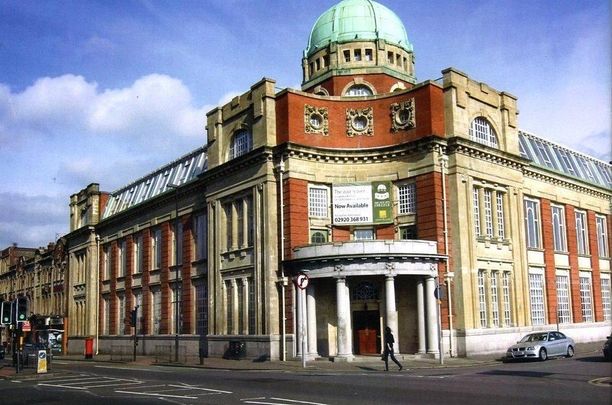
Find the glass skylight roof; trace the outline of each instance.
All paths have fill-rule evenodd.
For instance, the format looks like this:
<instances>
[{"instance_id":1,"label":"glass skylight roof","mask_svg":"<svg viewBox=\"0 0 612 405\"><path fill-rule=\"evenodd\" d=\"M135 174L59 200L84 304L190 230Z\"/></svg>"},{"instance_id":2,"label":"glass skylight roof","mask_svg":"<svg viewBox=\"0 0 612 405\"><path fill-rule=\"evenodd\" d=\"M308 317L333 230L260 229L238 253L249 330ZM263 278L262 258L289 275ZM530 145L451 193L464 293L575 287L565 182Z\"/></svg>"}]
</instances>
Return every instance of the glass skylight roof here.
<instances>
[{"instance_id":1,"label":"glass skylight roof","mask_svg":"<svg viewBox=\"0 0 612 405\"><path fill-rule=\"evenodd\" d=\"M206 148L202 147L195 150L147 175L124 187L110 194L108 203L103 212L102 219L107 218L163 193L172 190L166 186L169 184L182 185L194 179L201 173L207 169L207 159Z\"/></svg>"},{"instance_id":2,"label":"glass skylight roof","mask_svg":"<svg viewBox=\"0 0 612 405\"><path fill-rule=\"evenodd\" d=\"M612 168L609 164L543 139L527 132L519 131L519 148L521 156L532 161L535 165L560 172L587 182L608 188L612 188Z\"/></svg>"}]
</instances>

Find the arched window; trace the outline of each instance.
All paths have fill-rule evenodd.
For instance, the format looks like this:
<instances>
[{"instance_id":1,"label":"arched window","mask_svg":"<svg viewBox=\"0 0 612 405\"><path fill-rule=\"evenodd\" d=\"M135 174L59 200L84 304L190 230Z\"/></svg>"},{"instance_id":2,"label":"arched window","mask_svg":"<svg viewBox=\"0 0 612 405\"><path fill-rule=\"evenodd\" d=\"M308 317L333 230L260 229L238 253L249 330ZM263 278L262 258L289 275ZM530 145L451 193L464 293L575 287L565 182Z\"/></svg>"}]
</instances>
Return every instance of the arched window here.
<instances>
[{"instance_id":1,"label":"arched window","mask_svg":"<svg viewBox=\"0 0 612 405\"><path fill-rule=\"evenodd\" d=\"M230 149L230 159L238 157L247 153L252 149L252 136L250 132L243 129L235 133L232 139Z\"/></svg>"},{"instance_id":2,"label":"arched window","mask_svg":"<svg viewBox=\"0 0 612 405\"><path fill-rule=\"evenodd\" d=\"M482 117L476 117L472 122L470 128L470 138L474 141L491 147L498 148L499 146L497 136L494 130L489 121Z\"/></svg>"},{"instance_id":3,"label":"arched window","mask_svg":"<svg viewBox=\"0 0 612 405\"><path fill-rule=\"evenodd\" d=\"M353 292L353 300L378 300L378 291L376 287L370 282L365 281L358 284L355 288Z\"/></svg>"},{"instance_id":4,"label":"arched window","mask_svg":"<svg viewBox=\"0 0 612 405\"><path fill-rule=\"evenodd\" d=\"M348 88L345 93L344 96L350 97L363 96L369 96L373 95L373 93L372 89L368 86L364 84L355 84Z\"/></svg>"},{"instance_id":5,"label":"arched window","mask_svg":"<svg viewBox=\"0 0 612 405\"><path fill-rule=\"evenodd\" d=\"M323 231L316 230L311 233L311 244L317 244L326 243L327 241L327 233Z\"/></svg>"}]
</instances>

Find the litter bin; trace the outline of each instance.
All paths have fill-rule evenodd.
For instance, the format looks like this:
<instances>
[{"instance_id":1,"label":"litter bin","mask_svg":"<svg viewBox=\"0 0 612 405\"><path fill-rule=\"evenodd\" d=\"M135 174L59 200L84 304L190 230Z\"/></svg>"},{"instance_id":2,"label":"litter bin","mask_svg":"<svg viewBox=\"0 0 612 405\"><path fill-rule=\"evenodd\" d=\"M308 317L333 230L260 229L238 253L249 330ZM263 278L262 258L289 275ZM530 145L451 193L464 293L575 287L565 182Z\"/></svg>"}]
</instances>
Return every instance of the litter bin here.
<instances>
[{"instance_id":1,"label":"litter bin","mask_svg":"<svg viewBox=\"0 0 612 405\"><path fill-rule=\"evenodd\" d=\"M88 359L92 359L93 357L93 349L94 345L93 344L94 340L93 337L88 337L86 338L85 339L85 358Z\"/></svg>"}]
</instances>

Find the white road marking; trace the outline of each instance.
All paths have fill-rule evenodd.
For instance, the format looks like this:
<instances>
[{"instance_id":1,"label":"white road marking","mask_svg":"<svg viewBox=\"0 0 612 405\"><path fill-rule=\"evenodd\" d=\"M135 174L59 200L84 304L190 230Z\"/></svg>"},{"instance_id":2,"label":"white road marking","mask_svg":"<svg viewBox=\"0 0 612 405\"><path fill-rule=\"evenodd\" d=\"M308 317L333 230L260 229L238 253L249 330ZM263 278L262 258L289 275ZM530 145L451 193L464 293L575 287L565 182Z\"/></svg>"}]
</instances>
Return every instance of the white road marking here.
<instances>
[{"instance_id":1,"label":"white road marking","mask_svg":"<svg viewBox=\"0 0 612 405\"><path fill-rule=\"evenodd\" d=\"M278 398L272 397L269 399L276 400L287 401L295 403L309 404L314 405L327 405L327 404L315 402L311 402L298 400L287 399L283 398Z\"/></svg>"},{"instance_id":2,"label":"white road marking","mask_svg":"<svg viewBox=\"0 0 612 405\"><path fill-rule=\"evenodd\" d=\"M115 391L116 393L120 393L136 395L151 396L158 397L179 398L194 399L198 399L198 397L175 395L167 394L147 393L131 391L126 391L118 390L120 391Z\"/></svg>"},{"instance_id":3,"label":"white road marking","mask_svg":"<svg viewBox=\"0 0 612 405\"><path fill-rule=\"evenodd\" d=\"M62 388L80 390L87 390L87 388L83 387L75 387L67 385L55 384L51 384L41 383L37 385L40 386L45 386Z\"/></svg>"},{"instance_id":4,"label":"white road marking","mask_svg":"<svg viewBox=\"0 0 612 405\"><path fill-rule=\"evenodd\" d=\"M232 394L233 392L226 391L214 389L206 388L195 386L185 384L183 385L173 385L169 384L168 386L172 387L176 387L186 389L202 390L207 391L221 393L228 394Z\"/></svg>"},{"instance_id":5,"label":"white road marking","mask_svg":"<svg viewBox=\"0 0 612 405\"><path fill-rule=\"evenodd\" d=\"M87 387L90 388L96 388L112 386L117 386L136 385L144 383L141 381L135 381L131 382L127 381L124 383L119 383L105 384L90 386Z\"/></svg>"},{"instance_id":6,"label":"white road marking","mask_svg":"<svg viewBox=\"0 0 612 405\"><path fill-rule=\"evenodd\" d=\"M171 373L171 371L165 370L161 370L149 368L126 367L105 366L97 365L93 367L99 368L110 369L120 370L139 371L155 372L164 373Z\"/></svg>"}]
</instances>

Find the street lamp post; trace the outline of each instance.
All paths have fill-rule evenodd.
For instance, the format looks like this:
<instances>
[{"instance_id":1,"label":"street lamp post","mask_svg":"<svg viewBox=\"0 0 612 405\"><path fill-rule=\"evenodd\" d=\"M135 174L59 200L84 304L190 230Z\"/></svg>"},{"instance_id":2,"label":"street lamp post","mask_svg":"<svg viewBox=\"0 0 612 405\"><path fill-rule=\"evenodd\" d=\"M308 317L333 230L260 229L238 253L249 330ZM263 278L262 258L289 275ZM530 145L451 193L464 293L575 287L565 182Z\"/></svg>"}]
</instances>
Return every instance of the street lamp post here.
<instances>
[{"instance_id":1,"label":"street lamp post","mask_svg":"<svg viewBox=\"0 0 612 405\"><path fill-rule=\"evenodd\" d=\"M180 266L178 262L179 237L178 232L179 225L178 198L178 190L179 186L175 184L168 184L166 188L174 189L175 209L175 227L174 231L175 247L174 252L175 264L175 278L174 282L175 286L174 293L174 303L175 309L174 313L175 321L175 362L178 363L179 353L179 312L178 293L179 271Z\"/></svg>"}]
</instances>

